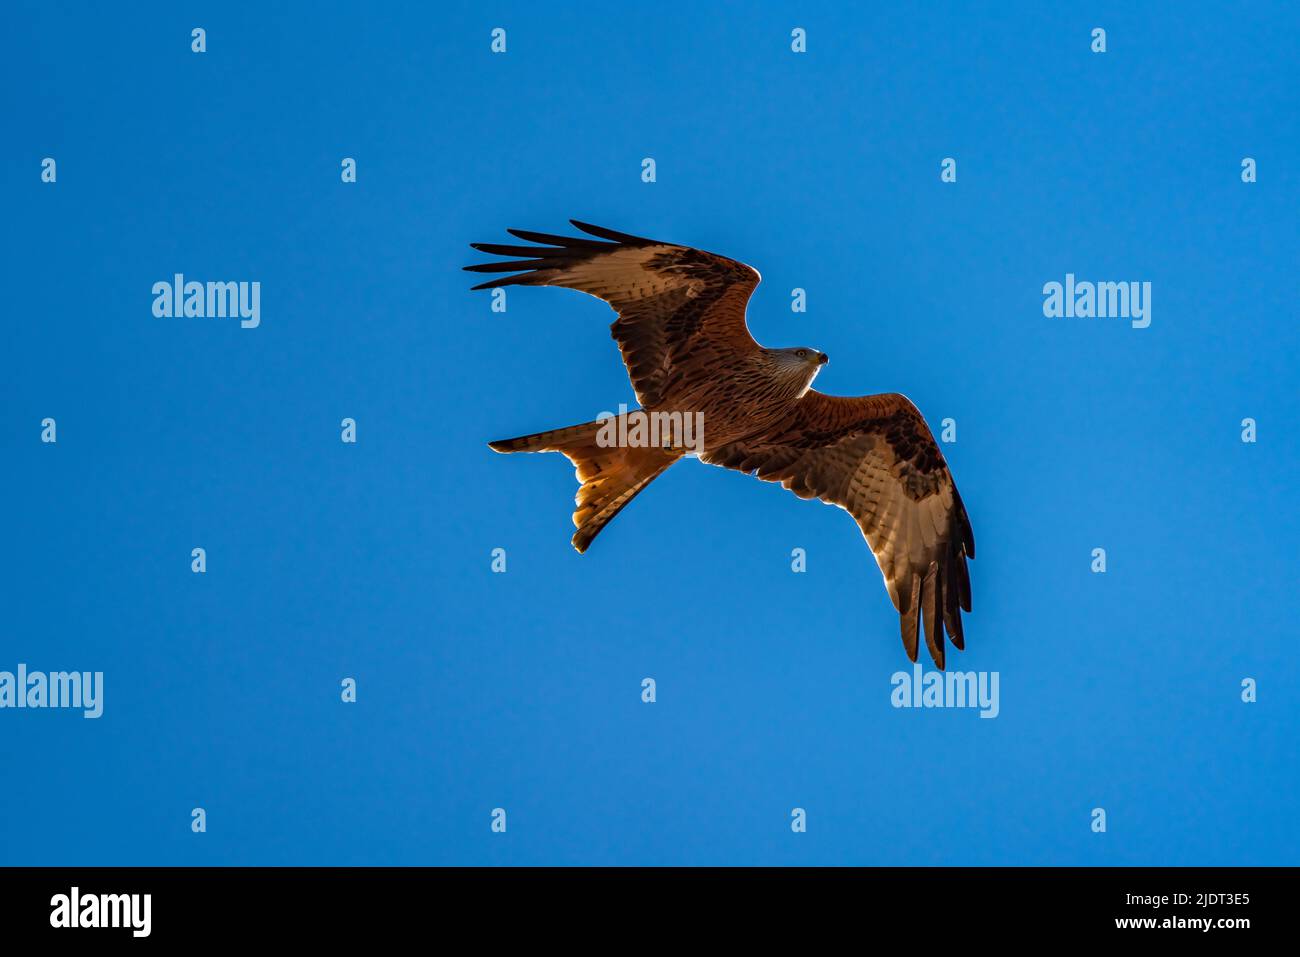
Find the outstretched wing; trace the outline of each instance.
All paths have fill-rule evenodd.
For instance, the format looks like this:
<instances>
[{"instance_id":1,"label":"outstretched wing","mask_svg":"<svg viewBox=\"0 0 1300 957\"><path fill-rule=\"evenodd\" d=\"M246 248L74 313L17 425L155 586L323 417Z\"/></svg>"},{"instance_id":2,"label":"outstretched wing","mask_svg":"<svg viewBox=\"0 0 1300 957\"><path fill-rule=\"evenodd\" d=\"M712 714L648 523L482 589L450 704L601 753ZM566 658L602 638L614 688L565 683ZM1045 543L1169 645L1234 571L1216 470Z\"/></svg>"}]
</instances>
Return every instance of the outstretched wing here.
<instances>
[{"instance_id":1,"label":"outstretched wing","mask_svg":"<svg viewBox=\"0 0 1300 957\"><path fill-rule=\"evenodd\" d=\"M763 437L733 442L703 457L703 461L757 475L762 480L778 482L803 499L816 497L844 508L855 517L880 567L893 604L901 615L902 638L910 660L917 660L919 620L923 618L927 645L938 669L945 668L944 628L957 649L965 648L960 611L972 609L966 558L974 558L974 538L965 509L943 456L917 408L902 395L892 394L847 398L810 391L795 406L790 416Z\"/></svg>"},{"instance_id":2,"label":"outstretched wing","mask_svg":"<svg viewBox=\"0 0 1300 957\"><path fill-rule=\"evenodd\" d=\"M490 254L525 258L464 267L470 272L516 272L472 287L482 289L511 285L549 285L576 289L606 301L619 314L610 331L618 343L634 389L642 406L662 406L681 389L707 378L718 362L758 348L745 323L745 307L761 276L754 269L742 263L693 248L632 236L573 220L573 226L604 241L510 229L509 233L539 246L472 243L471 247Z\"/></svg>"}]
</instances>

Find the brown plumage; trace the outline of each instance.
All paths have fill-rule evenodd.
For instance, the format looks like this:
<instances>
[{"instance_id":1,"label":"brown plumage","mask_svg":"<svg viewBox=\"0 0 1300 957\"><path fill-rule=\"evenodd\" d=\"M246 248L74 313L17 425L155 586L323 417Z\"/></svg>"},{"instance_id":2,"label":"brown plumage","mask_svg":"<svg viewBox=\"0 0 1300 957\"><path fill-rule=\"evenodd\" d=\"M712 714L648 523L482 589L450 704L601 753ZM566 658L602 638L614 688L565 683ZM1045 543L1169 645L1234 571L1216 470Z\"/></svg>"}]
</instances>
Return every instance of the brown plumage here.
<instances>
[{"instance_id":1,"label":"brown plumage","mask_svg":"<svg viewBox=\"0 0 1300 957\"><path fill-rule=\"evenodd\" d=\"M692 450L704 461L779 483L802 498L817 498L845 509L855 518L877 561L899 618L907 656L916 661L921 624L935 665L945 668L944 631L959 650L965 646L960 612L972 609L966 558L974 558L974 534L944 458L918 410L901 394L834 397L810 389L826 355L809 348L764 349L750 336L745 319L746 304L761 277L745 264L693 248L658 242L572 221L574 226L599 240L511 230L512 235L539 245L470 244L480 251L519 259L464 267L472 272L514 272L473 287L479 289L511 285L550 285L576 289L608 302L619 316L611 327L643 411L627 414L619 426L645 415L649 442L610 442L611 423L599 421L489 444L497 451L560 451L574 464L581 487L576 500L574 545L581 553L613 517L670 465ZM695 449L677 444L666 423L686 415L698 415L705 428Z\"/></svg>"}]
</instances>

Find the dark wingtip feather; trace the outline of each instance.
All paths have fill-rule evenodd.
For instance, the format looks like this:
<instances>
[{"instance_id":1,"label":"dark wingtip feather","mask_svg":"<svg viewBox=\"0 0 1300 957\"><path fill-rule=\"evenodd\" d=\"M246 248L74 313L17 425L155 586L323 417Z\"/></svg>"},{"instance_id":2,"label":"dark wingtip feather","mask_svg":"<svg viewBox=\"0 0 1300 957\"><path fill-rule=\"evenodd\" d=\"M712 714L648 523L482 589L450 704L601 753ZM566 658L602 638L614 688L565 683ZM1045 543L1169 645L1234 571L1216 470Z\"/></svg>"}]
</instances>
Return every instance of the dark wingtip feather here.
<instances>
[{"instance_id":1,"label":"dark wingtip feather","mask_svg":"<svg viewBox=\"0 0 1300 957\"><path fill-rule=\"evenodd\" d=\"M474 291L494 288L516 284L532 284L529 277L533 274L529 273L501 277L496 279L478 284L471 287L470 291Z\"/></svg>"},{"instance_id":2,"label":"dark wingtip feather","mask_svg":"<svg viewBox=\"0 0 1300 957\"><path fill-rule=\"evenodd\" d=\"M551 261L546 259L535 259L531 260L514 260L477 264L462 267L464 271L479 272L503 272L531 270L546 268L552 265Z\"/></svg>"},{"instance_id":3,"label":"dark wingtip feather","mask_svg":"<svg viewBox=\"0 0 1300 957\"><path fill-rule=\"evenodd\" d=\"M900 631L906 654L911 662L916 663L918 655L919 603L915 604L900 616Z\"/></svg>"},{"instance_id":4,"label":"dark wingtip feather","mask_svg":"<svg viewBox=\"0 0 1300 957\"><path fill-rule=\"evenodd\" d=\"M616 241L601 242L581 237L568 237L517 229L507 229L511 235L539 245L525 246L491 243L469 243L471 249L491 255L517 257L510 261L476 264L462 267L466 272L515 272L523 275L502 278L473 286L471 291L487 289L515 284L524 285L546 285L548 281L538 276L543 270L546 277L554 278L556 272L604 253L617 250L620 243L629 242L644 244L648 241L592 226L594 234L608 236Z\"/></svg>"},{"instance_id":5,"label":"dark wingtip feather","mask_svg":"<svg viewBox=\"0 0 1300 957\"><path fill-rule=\"evenodd\" d=\"M616 231L571 219L570 223L577 228L589 234L615 242L630 245L653 245L655 241L640 237Z\"/></svg>"},{"instance_id":6,"label":"dark wingtip feather","mask_svg":"<svg viewBox=\"0 0 1300 957\"><path fill-rule=\"evenodd\" d=\"M964 650L964 638L959 608L960 588L958 584L958 565L964 561L957 547L950 545L944 570L943 611L945 627L954 646L959 650Z\"/></svg>"},{"instance_id":7,"label":"dark wingtip feather","mask_svg":"<svg viewBox=\"0 0 1300 957\"><path fill-rule=\"evenodd\" d=\"M954 484L952 493L957 507L955 519L967 557L974 561L975 555L975 545L972 528L963 501Z\"/></svg>"},{"instance_id":8,"label":"dark wingtip feather","mask_svg":"<svg viewBox=\"0 0 1300 957\"><path fill-rule=\"evenodd\" d=\"M942 591L937 563L931 566L924 579L921 594L922 614L927 647L937 668L942 671L945 666L945 652L942 615L940 607Z\"/></svg>"},{"instance_id":9,"label":"dark wingtip feather","mask_svg":"<svg viewBox=\"0 0 1300 957\"><path fill-rule=\"evenodd\" d=\"M956 582L957 603L963 610L970 612L972 608L971 599L971 590L968 567L963 553L959 549L953 559L953 569Z\"/></svg>"},{"instance_id":10,"label":"dark wingtip feather","mask_svg":"<svg viewBox=\"0 0 1300 957\"><path fill-rule=\"evenodd\" d=\"M960 651L964 651L964 632L960 612L954 599L945 592L944 623L950 642Z\"/></svg>"},{"instance_id":11,"label":"dark wingtip feather","mask_svg":"<svg viewBox=\"0 0 1300 957\"><path fill-rule=\"evenodd\" d=\"M601 250L611 248L609 244L597 242L580 237L568 237L527 230L515 229L506 229L512 235L527 241L560 248L577 248Z\"/></svg>"},{"instance_id":12,"label":"dark wingtip feather","mask_svg":"<svg viewBox=\"0 0 1300 957\"><path fill-rule=\"evenodd\" d=\"M906 574L895 581L899 599L896 606L901 614L913 608L915 586L912 575Z\"/></svg>"},{"instance_id":13,"label":"dark wingtip feather","mask_svg":"<svg viewBox=\"0 0 1300 957\"><path fill-rule=\"evenodd\" d=\"M470 245L477 250L494 255L530 259L536 258L555 259L560 251L549 247L512 245L489 243L475 243Z\"/></svg>"}]
</instances>

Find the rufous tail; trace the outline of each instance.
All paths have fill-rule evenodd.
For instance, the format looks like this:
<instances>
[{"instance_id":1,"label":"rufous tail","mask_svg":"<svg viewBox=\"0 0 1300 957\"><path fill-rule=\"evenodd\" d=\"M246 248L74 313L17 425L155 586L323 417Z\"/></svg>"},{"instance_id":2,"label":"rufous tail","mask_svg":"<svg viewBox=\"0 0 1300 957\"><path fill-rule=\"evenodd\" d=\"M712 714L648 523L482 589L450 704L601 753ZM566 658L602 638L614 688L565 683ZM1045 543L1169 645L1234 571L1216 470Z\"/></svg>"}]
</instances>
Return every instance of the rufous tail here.
<instances>
[{"instance_id":1,"label":"rufous tail","mask_svg":"<svg viewBox=\"0 0 1300 957\"><path fill-rule=\"evenodd\" d=\"M653 446L633 447L605 443L601 440L614 431L606 426L606 420L592 422L489 443L490 448L502 453L556 451L565 455L574 464L580 487L575 500L574 523L577 528L571 543L580 552L585 552L600 531L638 494L684 454L683 450Z\"/></svg>"}]
</instances>

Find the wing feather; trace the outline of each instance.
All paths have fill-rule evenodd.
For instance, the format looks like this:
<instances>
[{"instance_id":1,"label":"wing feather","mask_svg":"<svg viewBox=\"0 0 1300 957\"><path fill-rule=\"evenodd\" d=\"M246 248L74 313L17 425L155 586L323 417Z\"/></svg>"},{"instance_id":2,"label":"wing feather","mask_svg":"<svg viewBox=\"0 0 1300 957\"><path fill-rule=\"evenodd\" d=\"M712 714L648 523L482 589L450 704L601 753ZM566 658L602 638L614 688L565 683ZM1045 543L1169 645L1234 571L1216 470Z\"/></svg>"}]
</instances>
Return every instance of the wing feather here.
<instances>
[{"instance_id":1,"label":"wing feather","mask_svg":"<svg viewBox=\"0 0 1300 957\"><path fill-rule=\"evenodd\" d=\"M971 609L967 559L974 558L974 539L969 520L942 453L918 410L904 396L893 394L845 398L810 391L795 406L789 417L765 435L734 442L704 455L704 461L757 475L762 480L778 482L802 498L816 497L842 507L854 516L881 570L889 595L900 615L901 637L910 659L916 660L920 628L923 624L927 647L938 669L945 668L945 631L956 648L965 648L960 611Z\"/></svg>"},{"instance_id":2,"label":"wing feather","mask_svg":"<svg viewBox=\"0 0 1300 957\"><path fill-rule=\"evenodd\" d=\"M760 278L758 272L743 263L690 247L656 241L573 220L572 225L597 240L510 229L510 234L539 246L475 243L470 246L488 254L523 258L466 266L467 271L483 273L510 272L516 274L488 280L472 288L485 289L516 285L549 285L575 289L608 302L618 315L610 330L619 347L640 404L651 407L667 405L678 389L707 377L720 361L760 348L748 331L745 319L746 305Z\"/></svg>"}]
</instances>

